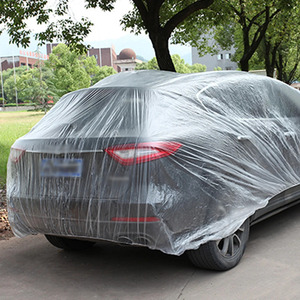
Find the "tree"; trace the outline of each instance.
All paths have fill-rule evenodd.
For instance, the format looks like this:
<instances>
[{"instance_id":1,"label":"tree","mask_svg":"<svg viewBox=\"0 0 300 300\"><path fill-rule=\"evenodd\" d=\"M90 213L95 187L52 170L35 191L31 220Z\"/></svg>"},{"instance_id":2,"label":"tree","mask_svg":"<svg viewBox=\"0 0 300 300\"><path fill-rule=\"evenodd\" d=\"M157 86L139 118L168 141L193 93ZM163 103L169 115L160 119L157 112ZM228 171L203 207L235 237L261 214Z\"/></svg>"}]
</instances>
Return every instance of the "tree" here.
<instances>
[{"instance_id":1,"label":"tree","mask_svg":"<svg viewBox=\"0 0 300 300\"><path fill-rule=\"evenodd\" d=\"M270 23L280 11L282 7L279 4L276 8L275 1L271 1L267 0L263 1L251 0L253 1L245 0L233 1L236 3L231 3L231 1L226 0L222 3L226 5L227 13L232 16L233 20L238 22L242 32L243 49L242 56L239 61L241 68L244 72L249 70L249 61L259 46L261 42L264 37Z\"/></svg>"},{"instance_id":2,"label":"tree","mask_svg":"<svg viewBox=\"0 0 300 300\"><path fill-rule=\"evenodd\" d=\"M189 65L190 71L190 73L194 73L205 72L207 69L208 68L204 65L197 63L195 64L194 64L190 66Z\"/></svg>"},{"instance_id":3,"label":"tree","mask_svg":"<svg viewBox=\"0 0 300 300\"><path fill-rule=\"evenodd\" d=\"M291 0L287 2L282 0L216 0L212 6L203 12L203 16L189 19L185 24L185 28L195 29L197 25L200 29L185 33L182 29L175 37L176 42L189 43L196 47L200 40L203 44L198 47L201 53L209 52L213 52L216 48L208 46L208 41L212 36L222 48L227 49L233 46L237 49L236 58L239 62L241 68L244 72L249 70L249 62L265 36L269 26L282 11L289 11L293 9L294 2L299 0Z\"/></svg>"},{"instance_id":4,"label":"tree","mask_svg":"<svg viewBox=\"0 0 300 300\"><path fill-rule=\"evenodd\" d=\"M91 76L95 76L98 71L98 66L96 65L96 61L95 57L86 57L85 55L81 55L71 51L67 45L60 44L55 47L49 57L49 60L45 62L46 67L50 68L54 75L53 79L53 83L56 89L59 96L61 96L68 92L91 86Z\"/></svg>"},{"instance_id":5,"label":"tree","mask_svg":"<svg viewBox=\"0 0 300 300\"><path fill-rule=\"evenodd\" d=\"M2 75L3 77L3 81L6 82L4 81L15 74L18 76L22 75L23 73L27 71L28 68L26 66L22 66L20 67L16 67L15 70L12 68L6 69L8 70L3 71ZM0 81L0 85L1 87L1 83Z\"/></svg>"},{"instance_id":6,"label":"tree","mask_svg":"<svg viewBox=\"0 0 300 300\"><path fill-rule=\"evenodd\" d=\"M136 67L135 68L136 72L138 70L143 70L152 69L148 66L150 65L148 63L150 62L144 62L140 63L137 63Z\"/></svg>"},{"instance_id":7,"label":"tree","mask_svg":"<svg viewBox=\"0 0 300 300\"><path fill-rule=\"evenodd\" d=\"M300 48L299 39L297 40L291 38L284 41L280 46L277 51L276 67L278 75L278 79L290 85L294 80L299 79L300 75Z\"/></svg>"},{"instance_id":8,"label":"tree","mask_svg":"<svg viewBox=\"0 0 300 300\"><path fill-rule=\"evenodd\" d=\"M265 69L267 76L274 77L275 72L275 68L277 68L277 78L287 83L292 82L297 76L297 71L299 64L299 52L300 28L299 14L300 4L300 0L289 2L292 7L292 8L281 10L269 25L260 45L259 46L249 62L249 67L252 69ZM237 47L237 56L240 56L240 46ZM237 41L236 36L235 39Z\"/></svg>"},{"instance_id":9,"label":"tree","mask_svg":"<svg viewBox=\"0 0 300 300\"><path fill-rule=\"evenodd\" d=\"M4 88L5 98L8 104L9 103L15 103L16 101L16 91L17 87L16 86L19 79L19 77L17 74L15 79L13 74L12 76L11 76L5 80L4 85L3 83Z\"/></svg>"},{"instance_id":10,"label":"tree","mask_svg":"<svg viewBox=\"0 0 300 300\"><path fill-rule=\"evenodd\" d=\"M16 67L15 70L13 69L14 68L8 69L2 72L3 84L5 99L8 103L12 103L16 101L16 95L15 91L16 87L15 83L15 79L14 74L16 77L16 82L18 77L19 76L27 70L27 67L21 66L23 67ZM2 83L0 80L0 90L2 90ZM5 86L5 82L7 81L8 78L9 80Z\"/></svg>"},{"instance_id":11,"label":"tree","mask_svg":"<svg viewBox=\"0 0 300 300\"><path fill-rule=\"evenodd\" d=\"M175 54L171 56L173 64L174 64L176 72L181 73L190 73L191 70L189 65L185 63L184 59L183 59L177 54Z\"/></svg>"},{"instance_id":12,"label":"tree","mask_svg":"<svg viewBox=\"0 0 300 300\"><path fill-rule=\"evenodd\" d=\"M135 70L159 70L159 68L156 57L153 57L152 59L147 62L138 63L135 68Z\"/></svg>"},{"instance_id":13,"label":"tree","mask_svg":"<svg viewBox=\"0 0 300 300\"><path fill-rule=\"evenodd\" d=\"M275 20L268 29L264 42L264 54L265 66L268 76L272 77L276 66L277 69L278 79L279 79L289 84L292 82L296 75L299 64L300 56L300 47L299 43L300 37L300 22L299 18L300 10L300 1L296 1L299 3L293 3L296 5L289 11L283 11Z\"/></svg>"},{"instance_id":14,"label":"tree","mask_svg":"<svg viewBox=\"0 0 300 300\"><path fill-rule=\"evenodd\" d=\"M28 69L28 71L26 67L16 67L14 73L13 69L9 69L4 72L4 88L6 99L8 103L14 103L16 99L16 92L17 90L18 100L23 101L29 100L39 106L47 106L48 100L52 100L56 101L58 98L51 80L53 79L52 71L44 67Z\"/></svg>"},{"instance_id":15,"label":"tree","mask_svg":"<svg viewBox=\"0 0 300 300\"><path fill-rule=\"evenodd\" d=\"M42 108L46 112L49 107L49 102L56 102L59 98L57 92L53 83L53 78L54 76L51 70L45 67L41 67L37 68L34 68L27 71L22 74L18 79L17 85L19 97L23 99L30 100L38 107Z\"/></svg>"},{"instance_id":16,"label":"tree","mask_svg":"<svg viewBox=\"0 0 300 300\"><path fill-rule=\"evenodd\" d=\"M74 22L68 15L69 0L58 0L57 8L53 9L46 6L47 0L25 0L21 1L15 0L9 0L0 2L0 25L4 25L11 37L11 41L19 45L28 46L30 30L26 29L26 21L30 18L35 18L38 24L47 24L46 30L36 34L36 38L43 42L47 41L51 42L55 39L62 41L73 47L77 44L82 54L85 46L82 43L84 38L90 33L92 23L86 19L82 18L80 22ZM160 69L171 71L175 71L169 52L169 40L174 30L193 15L198 14L212 4L215 0L187 0L183 1L167 0L131 0L133 4L133 10L127 13L122 20L123 28L131 28L132 31L138 34L143 30L147 32L152 43ZM86 8L99 8L105 11L111 11L114 7L116 0L85 0ZM61 18L56 22L51 22L50 16L57 16Z\"/></svg>"},{"instance_id":17,"label":"tree","mask_svg":"<svg viewBox=\"0 0 300 300\"><path fill-rule=\"evenodd\" d=\"M186 63L185 62L178 54L175 54L171 56L172 61L175 67L176 72L181 73L191 73L202 72L206 71L206 66L199 64L190 65ZM142 62L144 63L137 64L135 70L147 70L145 69L152 70L157 70L159 69L157 61L156 57L153 58L147 62Z\"/></svg>"},{"instance_id":18,"label":"tree","mask_svg":"<svg viewBox=\"0 0 300 300\"><path fill-rule=\"evenodd\" d=\"M114 70L114 68L108 66L104 66L99 68L95 74L92 78L92 84L94 84L108 76L118 73Z\"/></svg>"}]
</instances>

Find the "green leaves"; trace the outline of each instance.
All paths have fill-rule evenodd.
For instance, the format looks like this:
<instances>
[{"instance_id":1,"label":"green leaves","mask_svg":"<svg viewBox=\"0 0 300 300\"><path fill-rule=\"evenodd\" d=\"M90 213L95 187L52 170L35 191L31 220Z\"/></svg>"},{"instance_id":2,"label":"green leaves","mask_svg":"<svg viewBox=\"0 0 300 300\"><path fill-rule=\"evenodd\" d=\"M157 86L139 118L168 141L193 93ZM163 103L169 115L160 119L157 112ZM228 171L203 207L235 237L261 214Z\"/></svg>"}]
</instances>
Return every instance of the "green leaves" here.
<instances>
[{"instance_id":1,"label":"green leaves","mask_svg":"<svg viewBox=\"0 0 300 300\"><path fill-rule=\"evenodd\" d=\"M171 56L171 57L177 73L191 73L202 72L206 71L206 66L201 64L197 64L191 65L187 64L178 54L175 54ZM136 65L136 70L147 70L145 69L152 70L159 70L158 63L157 65L157 60L155 57L153 58L147 62L144 62Z\"/></svg>"},{"instance_id":2,"label":"green leaves","mask_svg":"<svg viewBox=\"0 0 300 300\"><path fill-rule=\"evenodd\" d=\"M114 9L114 5L116 1L117 0L100 0L102 1L96 0L87 0L84 2L88 3L86 4L86 8L96 8L98 7L105 11L110 11Z\"/></svg>"},{"instance_id":3,"label":"green leaves","mask_svg":"<svg viewBox=\"0 0 300 300\"><path fill-rule=\"evenodd\" d=\"M47 3L47 0L30 1L26 0L22 1L14 0L7 0L1 1L0 10L0 26L6 29L11 39L10 42L15 43L16 45L25 47L29 46L29 36L31 32L27 27L26 21L30 18L36 18L38 24L44 23L49 20L49 14L53 11L45 7Z\"/></svg>"},{"instance_id":4,"label":"green leaves","mask_svg":"<svg viewBox=\"0 0 300 300\"><path fill-rule=\"evenodd\" d=\"M56 39L69 45L73 49L82 53L85 51L87 46L83 43L85 37L90 33L92 24L87 18L83 18L79 21L76 21L69 17L69 0L59 0L57 6L54 10L47 7L48 1L46 0L21 0L7 0L1 1L0 8L0 28L3 27L8 33L10 37L10 42L16 44L17 46L28 47L30 42L31 30L27 28L27 20L34 18L38 25L45 24L46 28L35 35L35 37L39 42L40 45L46 42L52 42Z\"/></svg>"},{"instance_id":5,"label":"green leaves","mask_svg":"<svg viewBox=\"0 0 300 300\"><path fill-rule=\"evenodd\" d=\"M49 59L46 63L46 67L52 70L54 75L53 82L55 86L58 91L59 97L66 93L79 89L89 87L91 82L90 74L86 71L85 64L86 56L82 56L76 53L71 51L69 47L63 44L59 44L57 47L53 48L53 52L50 54ZM94 65L96 66L96 61L94 61ZM91 69L91 65L89 68Z\"/></svg>"},{"instance_id":6,"label":"green leaves","mask_svg":"<svg viewBox=\"0 0 300 300\"><path fill-rule=\"evenodd\" d=\"M111 67L107 66L102 66L104 67L98 68L98 69L94 76L92 76L92 84L94 84L108 76L118 73Z\"/></svg>"},{"instance_id":7,"label":"green leaves","mask_svg":"<svg viewBox=\"0 0 300 300\"><path fill-rule=\"evenodd\" d=\"M59 16L62 16L68 13L69 5L69 0L59 0L59 1L55 10L55 14Z\"/></svg>"}]
</instances>

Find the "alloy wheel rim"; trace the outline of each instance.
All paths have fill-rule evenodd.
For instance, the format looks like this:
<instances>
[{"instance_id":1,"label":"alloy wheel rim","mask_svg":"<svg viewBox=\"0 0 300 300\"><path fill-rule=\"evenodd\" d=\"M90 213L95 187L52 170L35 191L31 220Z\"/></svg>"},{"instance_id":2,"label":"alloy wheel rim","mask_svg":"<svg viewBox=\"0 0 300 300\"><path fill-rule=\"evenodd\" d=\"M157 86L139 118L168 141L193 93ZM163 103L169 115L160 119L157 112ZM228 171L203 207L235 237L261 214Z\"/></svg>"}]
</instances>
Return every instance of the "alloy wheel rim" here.
<instances>
[{"instance_id":1,"label":"alloy wheel rim","mask_svg":"<svg viewBox=\"0 0 300 300\"><path fill-rule=\"evenodd\" d=\"M239 252L242 245L242 237L244 233L245 229L244 225L242 225L238 230L231 235L225 238L216 241L217 247L221 255L227 258L233 257L235 256L237 252Z\"/></svg>"}]
</instances>

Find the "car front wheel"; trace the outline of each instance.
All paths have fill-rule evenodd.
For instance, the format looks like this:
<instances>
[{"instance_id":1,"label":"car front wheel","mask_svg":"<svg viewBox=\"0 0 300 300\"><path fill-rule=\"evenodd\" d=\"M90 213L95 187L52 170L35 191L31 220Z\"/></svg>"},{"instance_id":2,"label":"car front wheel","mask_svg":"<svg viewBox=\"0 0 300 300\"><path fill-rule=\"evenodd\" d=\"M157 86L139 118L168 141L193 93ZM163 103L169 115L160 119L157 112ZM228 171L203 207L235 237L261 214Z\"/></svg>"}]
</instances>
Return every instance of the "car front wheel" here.
<instances>
[{"instance_id":1,"label":"car front wheel","mask_svg":"<svg viewBox=\"0 0 300 300\"><path fill-rule=\"evenodd\" d=\"M89 241L81 240L63 237L58 236L46 235L45 234L46 239L54 246L65 250L83 250L91 247L96 243Z\"/></svg>"},{"instance_id":2,"label":"car front wheel","mask_svg":"<svg viewBox=\"0 0 300 300\"><path fill-rule=\"evenodd\" d=\"M230 269L234 267L238 264L242 257L244 253L249 236L249 218L240 226L236 232L229 236L220 240L215 241L211 241L207 243L202 245L196 250L191 250L187 251L187 255L190 260L195 266L206 269L221 271L225 271Z\"/></svg>"}]
</instances>

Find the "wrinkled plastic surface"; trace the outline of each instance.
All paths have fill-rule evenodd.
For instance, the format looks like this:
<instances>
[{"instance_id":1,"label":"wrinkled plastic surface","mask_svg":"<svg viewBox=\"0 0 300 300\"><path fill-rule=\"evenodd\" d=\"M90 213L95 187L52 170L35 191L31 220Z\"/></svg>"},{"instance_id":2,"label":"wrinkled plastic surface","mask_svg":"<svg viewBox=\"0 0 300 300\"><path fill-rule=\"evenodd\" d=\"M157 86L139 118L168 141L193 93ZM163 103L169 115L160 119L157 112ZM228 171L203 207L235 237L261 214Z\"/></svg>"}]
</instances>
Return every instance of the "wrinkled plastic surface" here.
<instances>
[{"instance_id":1,"label":"wrinkled plastic surface","mask_svg":"<svg viewBox=\"0 0 300 300\"><path fill-rule=\"evenodd\" d=\"M8 165L8 178L7 183L9 218L14 232L17 236L39 233L75 237L83 237L144 245L167 253L179 255L188 249L195 249L205 242L219 239L233 233L247 218L266 205L277 194L299 184L300 172L299 134L300 122L300 93L277 80L241 72L212 72L185 75L158 71L143 71L122 73L108 77L92 87L66 94L29 133L15 142ZM109 154L108 148L117 150L123 145L137 148L145 143L154 147L142 148L142 152L165 150L163 145L178 145L174 152L150 161L136 161L125 164ZM132 152L113 152L126 158L131 155L139 155L137 149Z\"/></svg>"}]
</instances>

